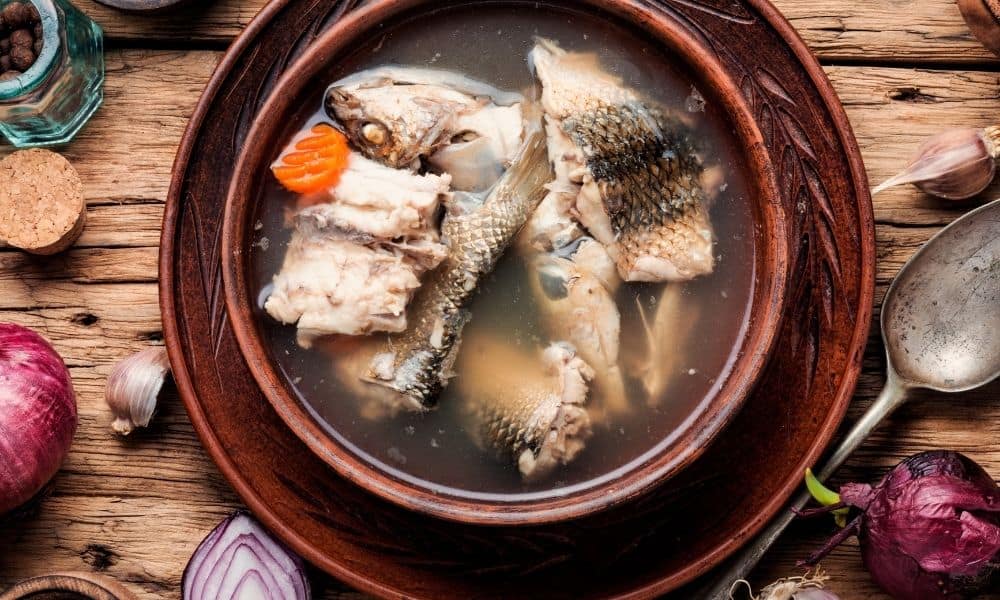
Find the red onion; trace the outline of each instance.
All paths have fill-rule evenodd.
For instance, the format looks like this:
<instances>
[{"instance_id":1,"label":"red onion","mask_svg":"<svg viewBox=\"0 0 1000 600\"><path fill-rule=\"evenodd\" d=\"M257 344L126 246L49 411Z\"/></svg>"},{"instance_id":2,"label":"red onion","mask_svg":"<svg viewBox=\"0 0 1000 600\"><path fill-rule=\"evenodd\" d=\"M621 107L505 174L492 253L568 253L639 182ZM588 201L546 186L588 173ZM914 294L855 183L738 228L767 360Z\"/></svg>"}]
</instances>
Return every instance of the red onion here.
<instances>
[{"instance_id":1,"label":"red onion","mask_svg":"<svg viewBox=\"0 0 1000 600\"><path fill-rule=\"evenodd\" d=\"M42 337L30 330L14 324L0 323L0 516L25 503L42 490L60 468L69 450L77 425L77 407L69 373L60 356Z\"/></svg>"},{"instance_id":2,"label":"red onion","mask_svg":"<svg viewBox=\"0 0 1000 600\"><path fill-rule=\"evenodd\" d=\"M895 467L875 487L865 484L847 484L841 487L840 503L829 507L849 506L863 511L822 548L804 563L814 565L837 545L852 535L858 535L863 560L874 581L898 600L958 600L970 597L983 590L1000 559L1000 488L979 465L959 453L947 451L933 451L913 455Z\"/></svg>"},{"instance_id":3,"label":"red onion","mask_svg":"<svg viewBox=\"0 0 1000 600\"><path fill-rule=\"evenodd\" d=\"M206 537L194 552L184 572L182 583L183 600L310 600L311 592L301 559L275 540L250 514L240 511L227 518Z\"/></svg>"}]
</instances>

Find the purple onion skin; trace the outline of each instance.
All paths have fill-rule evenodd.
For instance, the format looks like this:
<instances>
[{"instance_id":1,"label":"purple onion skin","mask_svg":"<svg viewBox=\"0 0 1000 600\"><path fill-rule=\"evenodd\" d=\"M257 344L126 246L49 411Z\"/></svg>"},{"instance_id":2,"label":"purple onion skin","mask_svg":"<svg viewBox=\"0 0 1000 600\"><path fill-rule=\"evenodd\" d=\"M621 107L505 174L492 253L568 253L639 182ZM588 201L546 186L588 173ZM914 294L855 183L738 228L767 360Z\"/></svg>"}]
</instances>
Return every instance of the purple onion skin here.
<instances>
[{"instance_id":1,"label":"purple onion skin","mask_svg":"<svg viewBox=\"0 0 1000 600\"><path fill-rule=\"evenodd\" d=\"M43 489L60 468L70 448L78 421L75 395L69 373L61 358L48 342L31 330L14 324L0 323L0 515L6 514L25 503Z\"/></svg>"},{"instance_id":2,"label":"purple onion skin","mask_svg":"<svg viewBox=\"0 0 1000 600\"><path fill-rule=\"evenodd\" d=\"M971 597L983 590L997 566L1000 550L1000 488L979 465L959 453L948 451L931 451L912 456L893 468L878 485L848 484L841 487L841 499L845 504L862 509L859 536L862 558L874 581L898 600L959 600Z\"/></svg>"}]
</instances>

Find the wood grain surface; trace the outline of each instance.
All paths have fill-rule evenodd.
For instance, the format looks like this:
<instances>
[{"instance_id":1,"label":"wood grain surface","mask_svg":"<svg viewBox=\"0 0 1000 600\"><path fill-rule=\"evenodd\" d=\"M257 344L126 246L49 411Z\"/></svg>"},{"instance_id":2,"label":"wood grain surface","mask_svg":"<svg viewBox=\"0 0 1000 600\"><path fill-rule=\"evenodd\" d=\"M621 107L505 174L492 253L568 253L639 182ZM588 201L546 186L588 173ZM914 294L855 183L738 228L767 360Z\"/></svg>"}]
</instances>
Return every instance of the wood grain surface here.
<instances>
[{"instance_id":1,"label":"wood grain surface","mask_svg":"<svg viewBox=\"0 0 1000 600\"><path fill-rule=\"evenodd\" d=\"M152 427L122 441L112 435L102 388L115 361L148 345L162 343L156 285L156 261L160 222L174 152L190 113L224 47L265 1L259 0L205 1L174 15L148 17L126 16L87 0L76 3L104 26L108 36L107 102L77 140L63 150L81 172L89 205L88 228L70 253L47 260L0 248L0 319L33 327L52 341L70 366L78 395L81 424L69 460L37 514L0 527L0 590L26 577L57 571L90 571L108 574L125 583L141 598L178 598L182 569L199 540L239 502L203 452L175 393L168 390ZM901 168L922 138L947 126L981 127L995 122L1000 111L1000 63L971 37L951 0L781 0L776 2L822 59L850 117L874 184ZM840 480L873 480L900 458L922 449L951 448L968 454L997 476L1000 472L1000 383L954 397L926 392L890 420L843 469ZM907 258L934 233L969 207L938 202L907 187L876 196L878 262L876 298L880 301L891 278ZM794 526L753 577L755 584L800 571L793 565L834 530L822 521ZM835 551L822 565L833 577L832 588L847 600L885 599L869 581L852 542ZM854 420L879 391L883 378L883 350L874 326L864 370L847 422ZM343 599L361 597L319 574L314 579L318 597ZM995 198L1000 186L994 185L983 198Z\"/></svg>"}]
</instances>

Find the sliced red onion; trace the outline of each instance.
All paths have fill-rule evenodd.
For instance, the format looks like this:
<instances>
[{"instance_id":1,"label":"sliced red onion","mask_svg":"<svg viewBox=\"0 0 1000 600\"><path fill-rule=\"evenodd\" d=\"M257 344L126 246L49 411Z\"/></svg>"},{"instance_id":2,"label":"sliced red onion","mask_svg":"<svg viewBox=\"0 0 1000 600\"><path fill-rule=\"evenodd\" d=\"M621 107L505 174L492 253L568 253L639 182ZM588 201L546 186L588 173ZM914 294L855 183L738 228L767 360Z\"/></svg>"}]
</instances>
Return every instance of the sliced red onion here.
<instances>
[{"instance_id":1,"label":"sliced red onion","mask_svg":"<svg viewBox=\"0 0 1000 600\"><path fill-rule=\"evenodd\" d=\"M207 536L194 552L184 572L182 587L184 600L306 600L311 599L311 591L301 559L274 538L250 514L240 511L229 517Z\"/></svg>"}]
</instances>

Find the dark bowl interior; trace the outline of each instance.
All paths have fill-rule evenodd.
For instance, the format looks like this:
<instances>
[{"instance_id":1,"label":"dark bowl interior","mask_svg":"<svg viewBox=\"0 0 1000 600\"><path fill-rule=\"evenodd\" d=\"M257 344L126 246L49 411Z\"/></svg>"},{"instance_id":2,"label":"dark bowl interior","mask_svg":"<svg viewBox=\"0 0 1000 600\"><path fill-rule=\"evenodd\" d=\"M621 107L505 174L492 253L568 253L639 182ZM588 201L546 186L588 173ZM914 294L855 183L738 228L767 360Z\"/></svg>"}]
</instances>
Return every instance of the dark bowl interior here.
<instances>
[{"instance_id":1,"label":"dark bowl interior","mask_svg":"<svg viewBox=\"0 0 1000 600\"><path fill-rule=\"evenodd\" d=\"M521 524L551 522L588 515L625 502L671 477L700 455L741 407L765 365L780 325L787 275L786 216L779 205L776 181L760 135L741 93L716 61L712 52L671 21L648 12L638 0L491 0L488 4L508 7L545 5L564 10L585 12L618 22L683 59L685 70L709 103L721 106L742 156L741 170L752 202L755 262L750 314L739 351L724 382L687 423L660 451L613 480L571 493L507 501L473 499L437 492L394 476L365 461L330 435L300 402L286 377L279 371L266 345L251 283L250 241L268 166L284 143L288 124L302 117L300 99L311 96L328 67L362 41L398 25L419 26L419 20L442 8L474 3L469 1L445 3L428 0L377 1L339 21L309 46L282 78L257 115L238 162L229 192L223 235L223 267L227 307L241 349L256 380L282 419L316 454L346 478L376 494L408 508L441 518L480 524Z\"/></svg>"}]
</instances>

